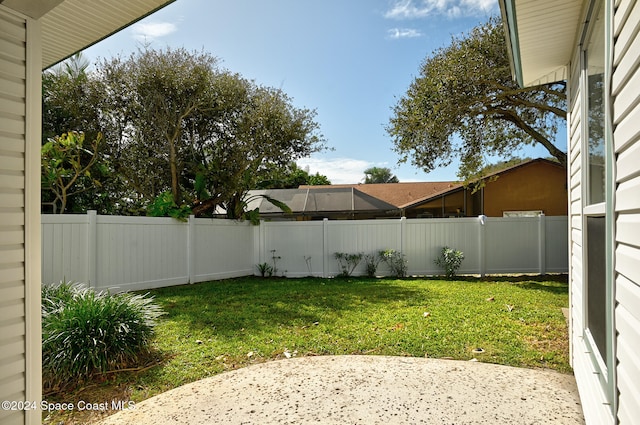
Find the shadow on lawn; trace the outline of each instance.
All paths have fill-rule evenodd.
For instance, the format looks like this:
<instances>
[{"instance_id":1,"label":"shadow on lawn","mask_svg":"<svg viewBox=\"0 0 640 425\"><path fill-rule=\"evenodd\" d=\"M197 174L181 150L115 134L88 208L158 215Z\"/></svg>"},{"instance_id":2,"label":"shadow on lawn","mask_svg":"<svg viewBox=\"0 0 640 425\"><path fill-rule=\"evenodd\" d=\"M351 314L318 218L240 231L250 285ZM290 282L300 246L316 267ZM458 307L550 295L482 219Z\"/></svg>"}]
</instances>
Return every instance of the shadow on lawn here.
<instances>
[{"instance_id":1,"label":"shadow on lawn","mask_svg":"<svg viewBox=\"0 0 640 425\"><path fill-rule=\"evenodd\" d=\"M306 327L319 323L329 323L343 311L356 309L373 304L386 305L403 300L419 298L421 301L428 297L428 288L413 289L396 285L386 280L359 278L336 278L332 279L312 278L276 278L268 279L252 278L236 279L159 289L153 291L156 300L167 313L163 318L183 323L193 330L213 329L217 335L236 335L240 332L261 332L280 326Z\"/></svg>"}]
</instances>

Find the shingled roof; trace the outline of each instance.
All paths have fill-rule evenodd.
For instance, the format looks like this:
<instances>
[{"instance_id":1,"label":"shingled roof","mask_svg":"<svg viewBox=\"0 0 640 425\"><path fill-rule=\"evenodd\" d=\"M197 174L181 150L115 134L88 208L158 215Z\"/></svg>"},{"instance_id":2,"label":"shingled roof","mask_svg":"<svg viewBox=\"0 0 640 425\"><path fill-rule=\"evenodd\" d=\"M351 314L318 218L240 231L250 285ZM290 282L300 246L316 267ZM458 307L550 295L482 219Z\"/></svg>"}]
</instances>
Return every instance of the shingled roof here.
<instances>
[{"instance_id":1,"label":"shingled roof","mask_svg":"<svg viewBox=\"0 0 640 425\"><path fill-rule=\"evenodd\" d=\"M368 184L343 184L319 186L312 186L302 185L298 189L314 189L314 190L326 188L352 188L397 207L410 203L419 199L427 198L452 188L458 185L458 182L418 182L396 183Z\"/></svg>"},{"instance_id":2,"label":"shingled roof","mask_svg":"<svg viewBox=\"0 0 640 425\"><path fill-rule=\"evenodd\" d=\"M397 210L396 206L361 191L354 187L316 186L310 186L305 188L293 189L283 189L253 190L248 193L248 197L253 199L249 201L248 209L259 207L261 214L283 213L280 209L268 201L265 196L284 202L294 214L340 212L353 212L390 211Z\"/></svg>"}]
</instances>

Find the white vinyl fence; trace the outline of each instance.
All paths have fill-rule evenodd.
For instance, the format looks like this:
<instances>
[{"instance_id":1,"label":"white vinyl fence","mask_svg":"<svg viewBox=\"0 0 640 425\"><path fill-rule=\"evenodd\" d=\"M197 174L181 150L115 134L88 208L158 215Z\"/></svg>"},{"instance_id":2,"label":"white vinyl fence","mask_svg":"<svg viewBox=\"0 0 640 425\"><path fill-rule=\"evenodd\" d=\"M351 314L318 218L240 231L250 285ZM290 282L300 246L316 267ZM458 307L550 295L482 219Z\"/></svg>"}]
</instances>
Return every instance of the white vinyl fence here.
<instances>
[{"instance_id":1,"label":"white vinyl fence","mask_svg":"<svg viewBox=\"0 0 640 425\"><path fill-rule=\"evenodd\" d=\"M84 215L42 215L42 273L45 284L63 280L84 282L97 289L136 290L258 274L257 263L276 264L279 273L290 277L307 276L335 276L340 270L334 256L335 252L367 254L389 249L403 252L408 259L408 275L435 275L444 272L433 263L444 245L463 251L465 258L458 273L465 274L536 273L564 272L568 270L567 217L418 219L291 222L263 222L258 226L227 220L190 218L187 223L165 218L98 216L94 211ZM365 269L364 260L355 270L355 275L364 275ZM378 274L388 274L388 268L381 262Z\"/></svg>"},{"instance_id":2,"label":"white vinyl fence","mask_svg":"<svg viewBox=\"0 0 640 425\"><path fill-rule=\"evenodd\" d=\"M259 227L258 246L256 252L256 263L266 262L273 265L273 256L280 272L292 277L312 275L317 276L332 276L341 272L334 256L336 252L369 254L390 248L406 254L409 275L435 275L444 273L434 262L443 247L447 246L461 251L466 255L458 273L465 274L543 273L568 272L567 217L541 217L535 218L486 218L367 220L304 222L263 222ZM353 275L365 275L365 264L363 260ZM388 270L382 262L378 273L388 275Z\"/></svg>"},{"instance_id":3,"label":"white vinyl fence","mask_svg":"<svg viewBox=\"0 0 640 425\"><path fill-rule=\"evenodd\" d=\"M191 218L187 224L171 218L100 216L91 210L87 215L42 215L42 275L44 284L65 281L83 282L96 289L129 290L146 289L233 277L252 275L255 268L253 258L254 230L251 225L234 221Z\"/></svg>"}]
</instances>

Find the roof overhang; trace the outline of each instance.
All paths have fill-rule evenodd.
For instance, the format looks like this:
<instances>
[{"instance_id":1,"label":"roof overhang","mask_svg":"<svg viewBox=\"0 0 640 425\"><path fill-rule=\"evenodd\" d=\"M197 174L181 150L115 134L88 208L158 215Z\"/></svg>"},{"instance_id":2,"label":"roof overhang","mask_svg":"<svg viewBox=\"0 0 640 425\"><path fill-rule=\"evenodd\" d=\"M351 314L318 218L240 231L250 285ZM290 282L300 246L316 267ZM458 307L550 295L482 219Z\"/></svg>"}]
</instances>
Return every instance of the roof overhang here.
<instances>
[{"instance_id":1,"label":"roof overhang","mask_svg":"<svg viewBox=\"0 0 640 425\"><path fill-rule=\"evenodd\" d=\"M42 61L43 68L47 68L92 45L113 34L171 3L176 0L20 0L0 0L3 5L27 16L40 21L42 29Z\"/></svg>"},{"instance_id":2,"label":"roof overhang","mask_svg":"<svg viewBox=\"0 0 640 425\"><path fill-rule=\"evenodd\" d=\"M533 86L566 80L569 64L577 42L586 1L580 0L499 0L505 30L513 77L523 87Z\"/></svg>"}]
</instances>

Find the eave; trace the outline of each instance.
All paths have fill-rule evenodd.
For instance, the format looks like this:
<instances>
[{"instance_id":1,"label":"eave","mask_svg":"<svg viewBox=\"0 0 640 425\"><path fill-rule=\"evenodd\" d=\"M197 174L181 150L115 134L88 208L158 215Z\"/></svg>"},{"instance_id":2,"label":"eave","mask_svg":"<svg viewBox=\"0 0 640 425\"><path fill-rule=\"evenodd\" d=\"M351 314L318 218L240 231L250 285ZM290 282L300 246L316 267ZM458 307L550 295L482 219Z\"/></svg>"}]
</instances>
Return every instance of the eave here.
<instances>
[{"instance_id":1,"label":"eave","mask_svg":"<svg viewBox=\"0 0 640 425\"><path fill-rule=\"evenodd\" d=\"M14 0L1 0L2 5L41 22L42 34L42 68L47 68L96 43L162 8L176 0Z\"/></svg>"},{"instance_id":2,"label":"eave","mask_svg":"<svg viewBox=\"0 0 640 425\"><path fill-rule=\"evenodd\" d=\"M499 0L511 63L513 77L523 88L567 80L567 71L578 36L584 11L583 0Z\"/></svg>"}]
</instances>

